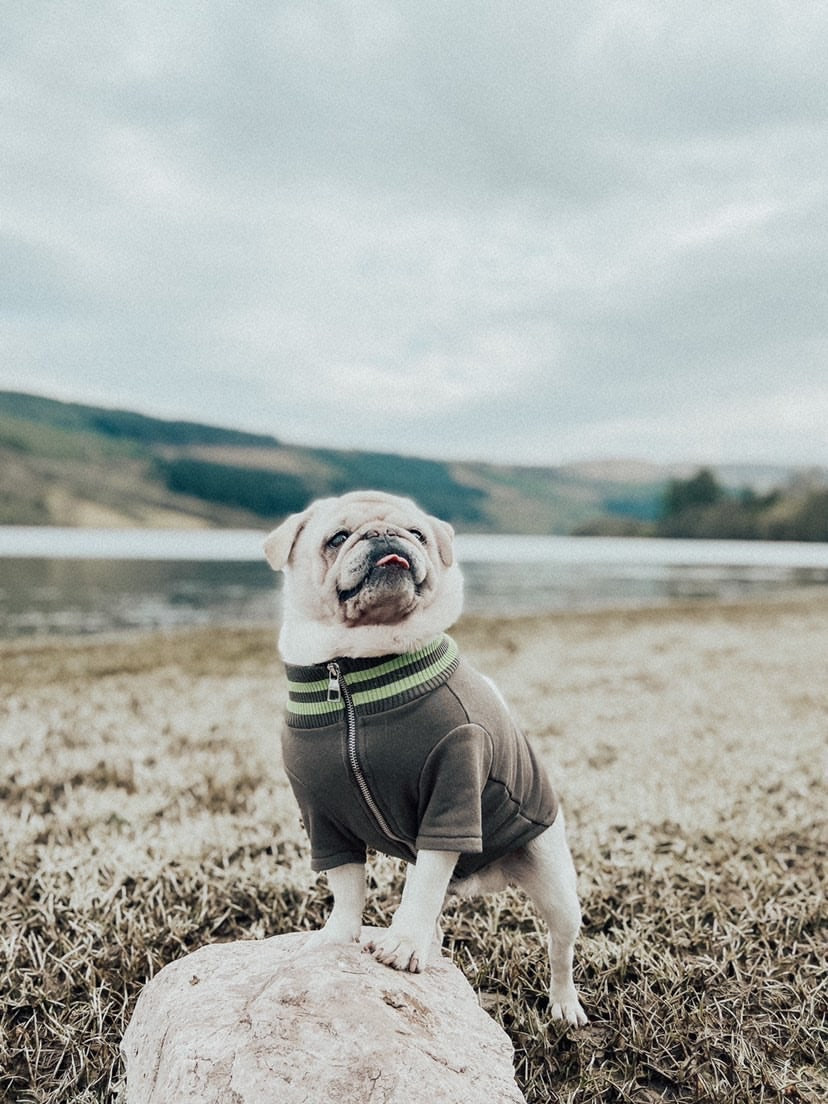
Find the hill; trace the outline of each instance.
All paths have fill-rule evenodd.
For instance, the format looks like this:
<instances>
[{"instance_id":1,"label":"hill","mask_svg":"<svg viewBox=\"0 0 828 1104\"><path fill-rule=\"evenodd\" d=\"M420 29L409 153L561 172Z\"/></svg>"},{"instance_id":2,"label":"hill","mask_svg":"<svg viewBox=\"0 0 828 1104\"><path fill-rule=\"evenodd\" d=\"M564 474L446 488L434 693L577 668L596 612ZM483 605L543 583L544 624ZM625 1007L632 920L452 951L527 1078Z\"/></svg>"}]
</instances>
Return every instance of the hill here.
<instances>
[{"instance_id":1,"label":"hill","mask_svg":"<svg viewBox=\"0 0 828 1104\"><path fill-rule=\"evenodd\" d=\"M180 527L267 526L316 497L368 486L411 496L464 531L566 533L597 522L602 532L637 531L658 517L668 480L686 469L623 463L542 468L445 461L382 453L313 448L287 444L278 438L193 422L158 419L133 412L62 402L30 394L0 391L0 524Z\"/></svg>"}]
</instances>

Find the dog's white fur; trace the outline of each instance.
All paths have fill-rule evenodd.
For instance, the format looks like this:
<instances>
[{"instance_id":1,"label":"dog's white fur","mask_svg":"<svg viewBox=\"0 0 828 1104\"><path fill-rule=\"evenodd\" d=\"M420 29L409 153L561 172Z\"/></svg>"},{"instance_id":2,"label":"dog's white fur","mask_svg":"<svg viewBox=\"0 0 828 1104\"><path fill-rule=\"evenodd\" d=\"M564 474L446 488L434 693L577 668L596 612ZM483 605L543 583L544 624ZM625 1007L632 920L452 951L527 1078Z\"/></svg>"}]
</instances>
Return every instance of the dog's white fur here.
<instances>
[{"instance_id":1,"label":"dog's white fur","mask_svg":"<svg viewBox=\"0 0 828 1104\"><path fill-rule=\"evenodd\" d=\"M462 577L453 552L453 531L448 524L423 513L411 500L378 492L356 492L342 497L320 500L285 521L265 541L265 553L273 569L284 571L283 622L278 645L285 662L301 665L322 663L339 656L363 657L408 652L423 646L454 623L462 609ZM460 852L422 850L408 867L402 899L389 928L364 945L378 960L400 970L420 971L425 969L447 891L466 897L518 885L530 896L548 925L551 975L549 994L551 1016L577 1026L587 1023L572 978L573 950L581 919L574 868L565 834L563 814L560 809L552 826L526 846L463 880L450 882ZM325 925L313 938L319 943L347 943L360 941L365 894L365 872L362 864L346 864L326 872L335 903ZM365 576L367 539L387 536L410 562L410 572L394 587L354 587Z\"/></svg>"}]
</instances>

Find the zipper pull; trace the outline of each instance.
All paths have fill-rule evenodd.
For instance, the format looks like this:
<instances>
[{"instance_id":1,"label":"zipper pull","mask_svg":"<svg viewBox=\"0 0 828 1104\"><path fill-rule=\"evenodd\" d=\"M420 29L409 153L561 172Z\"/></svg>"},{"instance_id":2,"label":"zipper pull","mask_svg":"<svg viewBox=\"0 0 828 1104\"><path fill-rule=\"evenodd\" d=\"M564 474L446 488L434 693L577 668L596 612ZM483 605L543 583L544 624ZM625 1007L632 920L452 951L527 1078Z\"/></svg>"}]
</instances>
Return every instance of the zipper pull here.
<instances>
[{"instance_id":1,"label":"zipper pull","mask_svg":"<svg viewBox=\"0 0 828 1104\"><path fill-rule=\"evenodd\" d=\"M327 701L332 702L337 702L341 700L340 673L340 669L338 664L334 662L329 662L327 666L329 677L327 695Z\"/></svg>"}]
</instances>

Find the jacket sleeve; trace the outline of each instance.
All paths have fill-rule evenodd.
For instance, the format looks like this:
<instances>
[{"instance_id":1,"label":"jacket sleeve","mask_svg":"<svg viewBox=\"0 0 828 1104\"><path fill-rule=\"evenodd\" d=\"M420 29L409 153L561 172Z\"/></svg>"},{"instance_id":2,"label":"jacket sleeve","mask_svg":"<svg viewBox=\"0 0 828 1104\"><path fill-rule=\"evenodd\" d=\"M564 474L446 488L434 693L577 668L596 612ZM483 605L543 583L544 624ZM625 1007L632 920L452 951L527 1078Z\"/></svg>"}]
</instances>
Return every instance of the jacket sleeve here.
<instances>
[{"instance_id":1,"label":"jacket sleeve","mask_svg":"<svg viewBox=\"0 0 828 1104\"><path fill-rule=\"evenodd\" d=\"M309 836L311 847L311 866L314 871L321 872L350 863L364 863L366 859L366 849L364 844L353 835L329 813L315 805L303 783L288 770L288 778L300 809L305 829Z\"/></svg>"},{"instance_id":2,"label":"jacket sleeve","mask_svg":"<svg viewBox=\"0 0 828 1104\"><path fill-rule=\"evenodd\" d=\"M483 848L481 799L492 763L492 742L489 733L479 725L465 724L454 729L432 749L422 769L419 787L419 828L415 849L448 850L464 852L481 852Z\"/></svg>"}]
</instances>

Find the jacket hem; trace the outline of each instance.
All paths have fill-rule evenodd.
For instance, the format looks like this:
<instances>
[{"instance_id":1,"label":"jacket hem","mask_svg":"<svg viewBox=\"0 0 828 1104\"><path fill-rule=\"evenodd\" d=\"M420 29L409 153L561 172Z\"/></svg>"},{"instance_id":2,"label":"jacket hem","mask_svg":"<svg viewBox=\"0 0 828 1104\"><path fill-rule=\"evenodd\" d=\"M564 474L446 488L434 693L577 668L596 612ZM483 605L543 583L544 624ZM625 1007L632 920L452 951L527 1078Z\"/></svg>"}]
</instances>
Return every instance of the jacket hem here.
<instances>
[{"instance_id":1,"label":"jacket hem","mask_svg":"<svg viewBox=\"0 0 828 1104\"><path fill-rule=\"evenodd\" d=\"M456 851L462 853L481 853L483 848L482 839L478 837L463 837L451 838L443 836L437 837L431 837L422 835L417 837L415 844L417 852L423 850L446 851Z\"/></svg>"}]
</instances>

